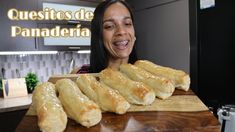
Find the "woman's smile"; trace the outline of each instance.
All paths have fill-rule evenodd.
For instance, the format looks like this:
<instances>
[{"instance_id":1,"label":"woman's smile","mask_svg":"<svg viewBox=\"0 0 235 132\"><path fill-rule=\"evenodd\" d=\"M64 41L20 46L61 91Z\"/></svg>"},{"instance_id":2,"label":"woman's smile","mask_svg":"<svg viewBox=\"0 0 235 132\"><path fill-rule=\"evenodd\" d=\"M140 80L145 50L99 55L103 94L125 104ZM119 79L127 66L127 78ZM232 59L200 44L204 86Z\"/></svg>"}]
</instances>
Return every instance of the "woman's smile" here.
<instances>
[{"instance_id":1,"label":"woman's smile","mask_svg":"<svg viewBox=\"0 0 235 132\"><path fill-rule=\"evenodd\" d=\"M117 49L122 50L126 49L128 45L129 41L127 40L117 40L119 41L114 41L113 44Z\"/></svg>"}]
</instances>

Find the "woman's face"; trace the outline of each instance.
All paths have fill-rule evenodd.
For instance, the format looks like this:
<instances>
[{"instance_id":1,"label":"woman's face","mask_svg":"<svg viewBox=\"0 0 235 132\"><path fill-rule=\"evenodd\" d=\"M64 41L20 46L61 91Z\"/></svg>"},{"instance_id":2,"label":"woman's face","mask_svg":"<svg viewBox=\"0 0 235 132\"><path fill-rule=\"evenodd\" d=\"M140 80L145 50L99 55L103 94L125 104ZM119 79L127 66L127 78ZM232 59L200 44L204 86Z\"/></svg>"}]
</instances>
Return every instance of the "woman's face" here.
<instances>
[{"instance_id":1,"label":"woman's face","mask_svg":"<svg viewBox=\"0 0 235 132\"><path fill-rule=\"evenodd\" d=\"M103 39L105 48L109 51L110 57L114 58L115 59L128 59L131 52L133 48L135 39L135 33L132 21L131 16L128 10L123 4L118 2L113 4L108 7L104 13L103 22Z\"/></svg>"}]
</instances>

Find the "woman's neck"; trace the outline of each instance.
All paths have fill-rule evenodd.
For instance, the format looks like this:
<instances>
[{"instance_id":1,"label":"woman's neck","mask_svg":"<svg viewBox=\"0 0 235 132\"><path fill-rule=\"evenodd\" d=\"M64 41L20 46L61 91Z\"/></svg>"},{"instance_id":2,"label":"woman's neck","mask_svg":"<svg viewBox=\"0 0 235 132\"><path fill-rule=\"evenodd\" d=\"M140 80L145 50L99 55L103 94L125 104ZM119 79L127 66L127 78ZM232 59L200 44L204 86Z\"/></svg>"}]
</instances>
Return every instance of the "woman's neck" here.
<instances>
[{"instance_id":1,"label":"woman's neck","mask_svg":"<svg viewBox=\"0 0 235 132\"><path fill-rule=\"evenodd\" d=\"M120 65L123 64L128 63L128 59L130 58L120 59L109 58L108 67L114 69L118 70Z\"/></svg>"}]
</instances>

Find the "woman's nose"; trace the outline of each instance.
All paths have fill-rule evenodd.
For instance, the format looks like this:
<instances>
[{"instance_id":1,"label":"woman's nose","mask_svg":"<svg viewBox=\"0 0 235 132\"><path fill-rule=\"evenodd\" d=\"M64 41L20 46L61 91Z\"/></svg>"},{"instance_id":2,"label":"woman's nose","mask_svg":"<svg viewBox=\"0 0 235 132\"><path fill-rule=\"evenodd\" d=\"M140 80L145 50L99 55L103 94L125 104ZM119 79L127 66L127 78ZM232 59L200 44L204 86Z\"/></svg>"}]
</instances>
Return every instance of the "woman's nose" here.
<instances>
[{"instance_id":1,"label":"woman's nose","mask_svg":"<svg viewBox=\"0 0 235 132\"><path fill-rule=\"evenodd\" d=\"M118 26L117 26L115 34L116 35L118 36L126 34L126 30L124 26L120 25Z\"/></svg>"}]
</instances>

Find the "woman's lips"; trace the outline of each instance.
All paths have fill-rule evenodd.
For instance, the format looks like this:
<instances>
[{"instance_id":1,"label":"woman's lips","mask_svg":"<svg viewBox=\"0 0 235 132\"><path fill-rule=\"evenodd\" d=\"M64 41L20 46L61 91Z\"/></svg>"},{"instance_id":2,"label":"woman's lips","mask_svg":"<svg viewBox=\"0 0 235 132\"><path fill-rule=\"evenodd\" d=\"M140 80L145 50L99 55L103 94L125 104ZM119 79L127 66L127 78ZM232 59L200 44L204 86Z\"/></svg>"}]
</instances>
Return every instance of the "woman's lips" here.
<instances>
[{"instance_id":1,"label":"woman's lips","mask_svg":"<svg viewBox=\"0 0 235 132\"><path fill-rule=\"evenodd\" d=\"M130 41L126 40L122 40L124 41L117 41L112 44L117 48L117 49L122 50L126 48L127 48L128 42Z\"/></svg>"}]
</instances>

